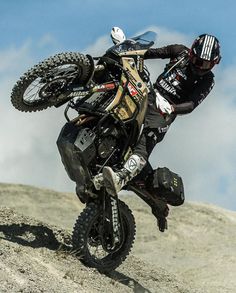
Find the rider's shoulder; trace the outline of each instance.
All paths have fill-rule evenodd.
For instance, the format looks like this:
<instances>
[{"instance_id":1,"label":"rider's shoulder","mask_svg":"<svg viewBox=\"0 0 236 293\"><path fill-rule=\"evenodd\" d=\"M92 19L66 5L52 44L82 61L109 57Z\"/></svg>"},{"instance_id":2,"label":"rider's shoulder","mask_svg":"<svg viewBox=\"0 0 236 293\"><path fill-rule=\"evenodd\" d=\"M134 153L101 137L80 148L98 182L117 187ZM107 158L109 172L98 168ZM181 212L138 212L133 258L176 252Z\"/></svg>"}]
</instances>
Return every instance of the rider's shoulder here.
<instances>
[{"instance_id":1,"label":"rider's shoulder","mask_svg":"<svg viewBox=\"0 0 236 293\"><path fill-rule=\"evenodd\" d=\"M189 53L189 48L184 45L180 44L170 44L165 47L165 51L168 53L171 58L179 58L179 57L181 58L185 56L187 57Z\"/></svg>"},{"instance_id":2,"label":"rider's shoulder","mask_svg":"<svg viewBox=\"0 0 236 293\"><path fill-rule=\"evenodd\" d=\"M179 54L177 53L181 53L183 52L188 53L190 49L184 45L182 44L173 44L166 46L166 47L170 49L176 53Z\"/></svg>"}]
</instances>

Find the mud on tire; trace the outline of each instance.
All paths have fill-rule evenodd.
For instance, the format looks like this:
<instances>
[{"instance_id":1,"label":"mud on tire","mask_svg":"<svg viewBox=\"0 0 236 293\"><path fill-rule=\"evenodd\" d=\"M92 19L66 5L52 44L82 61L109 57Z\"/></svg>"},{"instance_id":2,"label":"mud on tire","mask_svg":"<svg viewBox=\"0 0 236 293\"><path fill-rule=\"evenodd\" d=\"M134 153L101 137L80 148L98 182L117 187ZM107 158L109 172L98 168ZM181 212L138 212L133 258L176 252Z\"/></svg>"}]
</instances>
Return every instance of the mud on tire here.
<instances>
[{"instance_id":1,"label":"mud on tire","mask_svg":"<svg viewBox=\"0 0 236 293\"><path fill-rule=\"evenodd\" d=\"M65 65L69 64L73 64L77 66L79 74L78 79L80 85L86 84L90 77L93 71L93 65L88 57L82 54L74 52L67 52L65 53L61 53L48 58L36 65L30 69L22 76L20 78L14 86L12 90L11 97L11 101L14 107L20 111L27 112L31 112L40 111L45 109L54 105L56 103L47 99L43 99L29 103L24 102L24 94L28 87L38 78L42 77L56 67Z\"/></svg>"},{"instance_id":2,"label":"mud on tire","mask_svg":"<svg viewBox=\"0 0 236 293\"><path fill-rule=\"evenodd\" d=\"M125 260L129 253L132 247L135 238L136 228L134 218L131 211L125 203L119 200L120 211L123 223L124 229L125 238L123 243L119 250L108 254L102 258L98 258L92 254L89 248L89 245L94 246L94 249L98 249L99 244L96 240L91 244L91 238L92 230L95 224L98 220L102 213L102 207L98 203L94 202L88 204L78 218L75 224L72 236L73 249L76 253L76 254L80 259L86 266L93 267L99 270L100 272L105 273L109 272L115 269Z\"/></svg>"}]
</instances>

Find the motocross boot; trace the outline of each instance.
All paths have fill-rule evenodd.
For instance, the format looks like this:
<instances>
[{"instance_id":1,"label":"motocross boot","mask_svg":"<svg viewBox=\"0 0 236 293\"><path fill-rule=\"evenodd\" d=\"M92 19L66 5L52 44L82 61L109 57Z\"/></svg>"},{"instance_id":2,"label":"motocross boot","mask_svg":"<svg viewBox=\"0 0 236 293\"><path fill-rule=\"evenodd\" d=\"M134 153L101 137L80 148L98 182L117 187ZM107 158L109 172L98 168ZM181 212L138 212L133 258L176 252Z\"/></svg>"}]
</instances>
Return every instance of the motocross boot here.
<instances>
[{"instance_id":1,"label":"motocross boot","mask_svg":"<svg viewBox=\"0 0 236 293\"><path fill-rule=\"evenodd\" d=\"M100 190L104 185L104 182L103 175L104 174L100 173L96 175L95 175L93 179L93 183L96 190Z\"/></svg>"},{"instance_id":2,"label":"motocross boot","mask_svg":"<svg viewBox=\"0 0 236 293\"><path fill-rule=\"evenodd\" d=\"M144 166L146 162L143 157L140 156L136 154L132 154L129 158L122 169L116 172L113 171L111 167L105 166L103 169L103 174L104 184L107 191L107 192L113 196L116 196L121 189L132 179L139 173Z\"/></svg>"}]
</instances>

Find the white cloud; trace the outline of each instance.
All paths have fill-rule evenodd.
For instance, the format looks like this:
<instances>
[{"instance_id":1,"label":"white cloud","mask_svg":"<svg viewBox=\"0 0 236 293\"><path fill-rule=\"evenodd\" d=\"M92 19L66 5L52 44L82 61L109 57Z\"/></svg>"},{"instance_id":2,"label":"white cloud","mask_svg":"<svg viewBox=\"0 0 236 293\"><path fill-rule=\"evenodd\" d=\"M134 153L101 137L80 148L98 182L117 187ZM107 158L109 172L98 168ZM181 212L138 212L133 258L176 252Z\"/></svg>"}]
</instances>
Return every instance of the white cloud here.
<instances>
[{"instance_id":1,"label":"white cloud","mask_svg":"<svg viewBox=\"0 0 236 293\"><path fill-rule=\"evenodd\" d=\"M177 118L171 127L163 142L156 147L151 157L152 166L164 165L183 176L185 184L186 194L188 200L206 201L230 208L236 209L235 191L236 179L235 163L236 159L235 150L236 133L234 128L236 124L235 89L235 82L234 78L236 71L234 67L223 69L219 66L216 71L216 85L211 94L192 114ZM67 176L60 160L56 145L56 139L64 122L63 109L54 109L32 114L17 112L10 104L10 94L12 86L19 77L19 73L24 71L33 64L31 48L29 41L20 48L15 48L0 52L0 79L1 85L0 98L1 102L0 113L0 133L1 137L0 152L0 175L1 181L24 183L50 187L59 190L72 190L74 185ZM183 43L189 46L195 36L187 36L178 32L173 32L163 28L152 27L147 30L154 30L159 34L156 46L160 46L175 43ZM103 36L83 51L86 53L97 56L103 53L111 44L108 31L108 36ZM152 60L147 62L153 81L163 68L165 61L159 60Z\"/></svg>"},{"instance_id":2,"label":"white cloud","mask_svg":"<svg viewBox=\"0 0 236 293\"><path fill-rule=\"evenodd\" d=\"M5 76L9 73L13 74L16 70L18 72L20 67L21 69L24 64L30 63L32 59L30 52L30 41L27 41L23 46L19 48L13 47L13 46L0 52L1 59L0 66L0 74L4 76Z\"/></svg>"},{"instance_id":3,"label":"white cloud","mask_svg":"<svg viewBox=\"0 0 236 293\"><path fill-rule=\"evenodd\" d=\"M54 46L54 47L58 46L58 42L57 41L51 34L47 33L48 34L44 34L39 40L37 45L42 49L43 48L50 46Z\"/></svg>"},{"instance_id":4,"label":"white cloud","mask_svg":"<svg viewBox=\"0 0 236 293\"><path fill-rule=\"evenodd\" d=\"M112 45L112 43L109 37L107 36L103 36L101 37L95 41L96 42L86 48L83 52L85 54L90 54L90 55L95 57L98 56L102 56L107 48L111 47Z\"/></svg>"},{"instance_id":5,"label":"white cloud","mask_svg":"<svg viewBox=\"0 0 236 293\"><path fill-rule=\"evenodd\" d=\"M170 31L167 29L163 27L150 26L147 30L150 30L156 32L157 34L156 46L161 47L161 46L165 46L169 44L184 44L189 47L192 41L192 36L188 36L177 31ZM145 29L143 32L146 31Z\"/></svg>"}]
</instances>

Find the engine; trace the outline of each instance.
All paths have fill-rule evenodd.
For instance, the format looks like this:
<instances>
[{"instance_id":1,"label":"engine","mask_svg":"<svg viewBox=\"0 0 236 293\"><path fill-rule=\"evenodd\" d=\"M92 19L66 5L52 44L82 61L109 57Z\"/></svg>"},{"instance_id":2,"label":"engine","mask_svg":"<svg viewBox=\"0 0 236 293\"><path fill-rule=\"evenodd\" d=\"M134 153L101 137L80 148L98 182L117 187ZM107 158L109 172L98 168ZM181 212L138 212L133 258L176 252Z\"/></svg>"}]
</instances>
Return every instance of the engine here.
<instances>
[{"instance_id":1,"label":"engine","mask_svg":"<svg viewBox=\"0 0 236 293\"><path fill-rule=\"evenodd\" d=\"M100 158L105 159L109 157L113 152L116 147L117 143L117 139L114 137L110 135L104 138L100 138L99 141L97 149L98 154Z\"/></svg>"}]
</instances>

